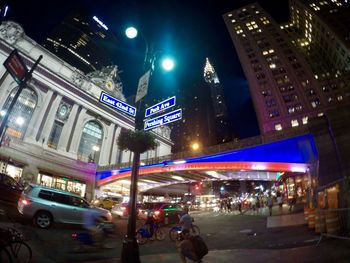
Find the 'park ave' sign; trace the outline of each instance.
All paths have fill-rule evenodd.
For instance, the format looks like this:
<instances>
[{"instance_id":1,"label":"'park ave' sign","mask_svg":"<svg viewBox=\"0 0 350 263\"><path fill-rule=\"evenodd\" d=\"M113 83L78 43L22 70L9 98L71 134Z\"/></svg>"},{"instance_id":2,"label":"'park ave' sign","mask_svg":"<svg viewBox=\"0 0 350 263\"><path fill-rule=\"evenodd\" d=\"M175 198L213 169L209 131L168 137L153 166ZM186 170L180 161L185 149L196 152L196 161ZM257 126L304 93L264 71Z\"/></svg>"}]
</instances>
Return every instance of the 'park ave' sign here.
<instances>
[{"instance_id":1,"label":"'park ave' sign","mask_svg":"<svg viewBox=\"0 0 350 263\"><path fill-rule=\"evenodd\" d=\"M175 106L176 102L176 97L174 96L172 97L167 99L154 105L150 107L145 110L145 117L148 117L155 114L165 110L174 106Z\"/></svg>"}]
</instances>

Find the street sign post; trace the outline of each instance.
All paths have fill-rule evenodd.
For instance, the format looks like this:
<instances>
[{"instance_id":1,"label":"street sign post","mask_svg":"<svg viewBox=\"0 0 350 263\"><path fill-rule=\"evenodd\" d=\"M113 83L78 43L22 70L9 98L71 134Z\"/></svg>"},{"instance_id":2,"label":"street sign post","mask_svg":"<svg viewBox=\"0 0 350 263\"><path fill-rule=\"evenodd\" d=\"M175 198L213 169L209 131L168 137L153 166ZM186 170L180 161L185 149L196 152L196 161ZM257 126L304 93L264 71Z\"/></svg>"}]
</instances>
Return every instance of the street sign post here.
<instances>
[{"instance_id":1,"label":"street sign post","mask_svg":"<svg viewBox=\"0 0 350 263\"><path fill-rule=\"evenodd\" d=\"M145 110L145 117L149 117L150 116L158 113L174 106L175 106L176 102L176 97L174 96L172 97L167 99L150 107Z\"/></svg>"},{"instance_id":2,"label":"street sign post","mask_svg":"<svg viewBox=\"0 0 350 263\"><path fill-rule=\"evenodd\" d=\"M108 93L101 92L101 94L99 100L101 102L107 105L117 109L123 112L135 117L136 115L136 108L121 101L107 94Z\"/></svg>"},{"instance_id":3,"label":"street sign post","mask_svg":"<svg viewBox=\"0 0 350 263\"><path fill-rule=\"evenodd\" d=\"M31 69L28 71L23 61L19 55L16 49L14 49L6 60L3 64L7 70L19 85L19 86L12 100L8 106L6 114L2 118L0 126L0 148L1 146L1 142L3 138L4 131L6 132L5 128L8 124L8 119L16 102L22 91L26 86L28 81L32 78L32 74L40 62L43 57L41 54L38 59L37 59Z\"/></svg>"},{"instance_id":4,"label":"street sign post","mask_svg":"<svg viewBox=\"0 0 350 263\"><path fill-rule=\"evenodd\" d=\"M182 117L182 109L178 109L176 110L171 112L146 121L145 120L144 126L144 130L148 130L164 125L181 119Z\"/></svg>"}]
</instances>

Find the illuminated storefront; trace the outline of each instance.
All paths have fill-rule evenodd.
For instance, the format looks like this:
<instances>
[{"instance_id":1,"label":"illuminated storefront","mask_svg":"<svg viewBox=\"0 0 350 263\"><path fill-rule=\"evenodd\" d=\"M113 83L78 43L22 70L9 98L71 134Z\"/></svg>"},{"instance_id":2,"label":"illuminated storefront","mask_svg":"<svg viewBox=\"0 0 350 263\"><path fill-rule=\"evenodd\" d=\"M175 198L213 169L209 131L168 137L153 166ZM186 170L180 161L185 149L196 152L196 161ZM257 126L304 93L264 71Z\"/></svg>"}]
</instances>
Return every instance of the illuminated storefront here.
<instances>
[{"instance_id":1,"label":"illuminated storefront","mask_svg":"<svg viewBox=\"0 0 350 263\"><path fill-rule=\"evenodd\" d=\"M66 191L72 192L81 196L84 197L86 192L86 183L81 181L76 180L71 178L55 176L41 173L40 172L37 179L37 183L44 186L52 188L54 188Z\"/></svg>"}]
</instances>

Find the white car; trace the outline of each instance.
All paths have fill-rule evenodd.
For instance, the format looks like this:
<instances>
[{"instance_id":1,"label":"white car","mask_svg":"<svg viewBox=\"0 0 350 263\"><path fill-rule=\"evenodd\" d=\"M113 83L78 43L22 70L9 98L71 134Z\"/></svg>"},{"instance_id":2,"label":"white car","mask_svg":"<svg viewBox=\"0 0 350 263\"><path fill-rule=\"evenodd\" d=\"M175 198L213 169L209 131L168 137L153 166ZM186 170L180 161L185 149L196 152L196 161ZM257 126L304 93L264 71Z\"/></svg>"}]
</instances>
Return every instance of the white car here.
<instances>
[{"instance_id":1,"label":"white car","mask_svg":"<svg viewBox=\"0 0 350 263\"><path fill-rule=\"evenodd\" d=\"M76 224L84 224L84 214L91 212L96 213L96 217L101 220L111 222L112 220L112 214L106 209L90 207L89 203L81 197L72 193L57 189L49 188L39 185L29 185L24 190L18 202L18 209L19 213L26 217L34 219L35 224L40 228L49 228L53 222ZM88 210L92 208L92 212Z\"/></svg>"}]
</instances>

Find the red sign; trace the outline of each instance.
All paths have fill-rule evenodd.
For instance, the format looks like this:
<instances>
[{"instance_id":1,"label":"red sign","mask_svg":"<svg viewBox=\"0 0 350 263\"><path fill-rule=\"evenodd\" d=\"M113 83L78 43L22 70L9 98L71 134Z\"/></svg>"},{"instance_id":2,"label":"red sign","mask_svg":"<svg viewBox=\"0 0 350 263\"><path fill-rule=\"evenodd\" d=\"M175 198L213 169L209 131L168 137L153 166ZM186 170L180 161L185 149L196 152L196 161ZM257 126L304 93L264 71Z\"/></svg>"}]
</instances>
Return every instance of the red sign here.
<instances>
[{"instance_id":1,"label":"red sign","mask_svg":"<svg viewBox=\"0 0 350 263\"><path fill-rule=\"evenodd\" d=\"M3 64L7 70L11 75L18 83L24 80L25 76L27 72L27 68L22 59L19 55L16 49L12 51L8 58L7 58Z\"/></svg>"}]
</instances>

